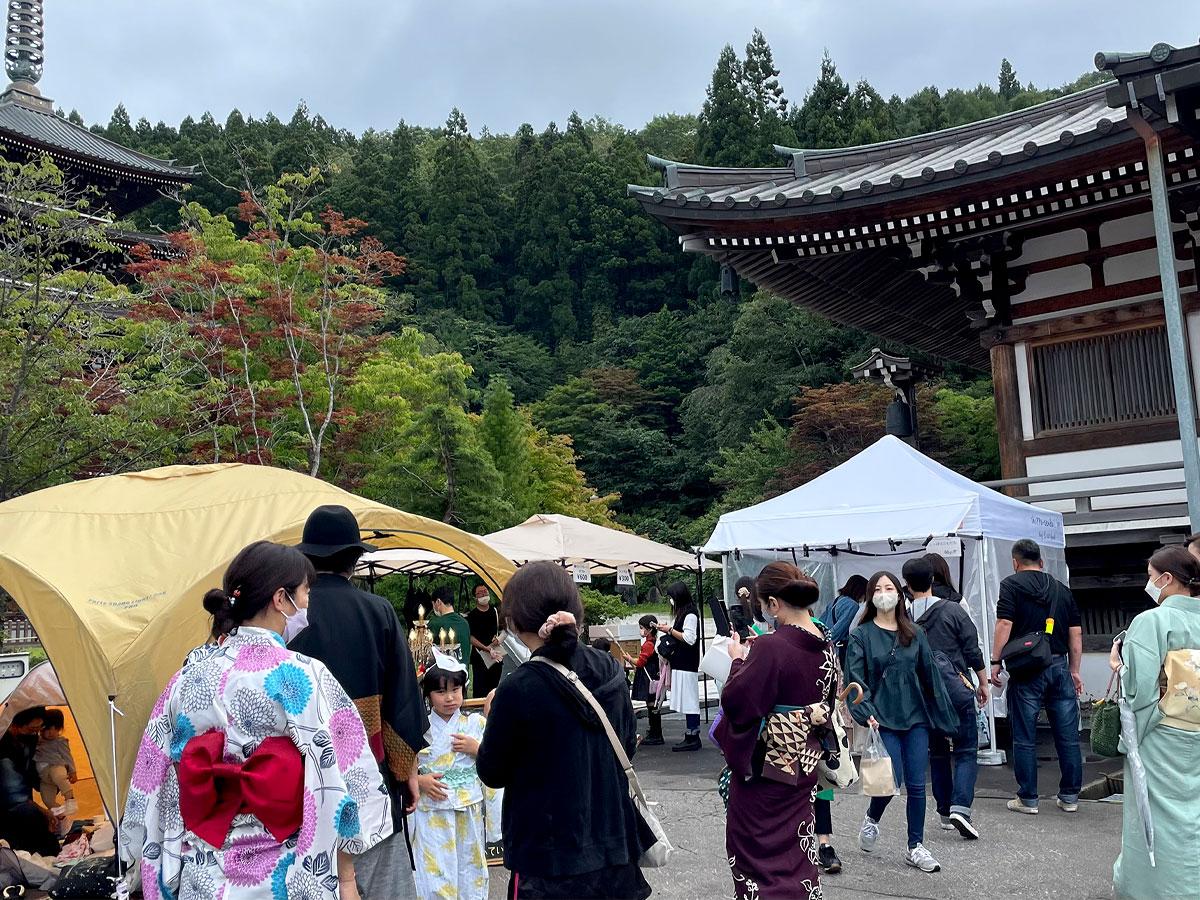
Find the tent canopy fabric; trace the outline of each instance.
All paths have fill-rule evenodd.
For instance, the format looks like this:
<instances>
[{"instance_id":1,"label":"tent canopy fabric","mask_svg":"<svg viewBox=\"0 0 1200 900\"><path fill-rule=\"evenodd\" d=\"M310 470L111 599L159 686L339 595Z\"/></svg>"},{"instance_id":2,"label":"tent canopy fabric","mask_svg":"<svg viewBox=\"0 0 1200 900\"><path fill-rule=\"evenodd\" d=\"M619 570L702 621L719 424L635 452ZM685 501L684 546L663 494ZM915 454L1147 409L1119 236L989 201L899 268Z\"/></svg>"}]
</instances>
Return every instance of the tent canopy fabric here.
<instances>
[{"instance_id":1,"label":"tent canopy fabric","mask_svg":"<svg viewBox=\"0 0 1200 900\"><path fill-rule=\"evenodd\" d=\"M512 563L476 537L445 524L369 501L304 474L262 466L220 464L203 466L175 466L60 485L0 503L0 582L31 620L56 671L95 768L101 792L110 805L117 788L123 798L146 722L156 699L191 649L205 641L210 621L200 602L206 590L219 585L225 568L242 547L259 539L298 544L307 515L320 504L342 504L354 512L365 538L380 547L411 547L444 555L470 566L499 595L512 572ZM108 702L110 695L124 714L117 724L116 781L114 785Z\"/></svg>"},{"instance_id":2,"label":"tent canopy fabric","mask_svg":"<svg viewBox=\"0 0 1200 900\"><path fill-rule=\"evenodd\" d=\"M538 514L531 517L522 524L486 535L485 540L500 553L519 565L534 560L557 560L569 565L588 564L595 568L615 570L619 567L629 567L636 573L646 573L672 569L697 569L697 556L637 535L563 515L553 514ZM710 561L704 560L705 568L716 566Z\"/></svg>"},{"instance_id":3,"label":"tent canopy fabric","mask_svg":"<svg viewBox=\"0 0 1200 900\"><path fill-rule=\"evenodd\" d=\"M1033 538L1045 547L1065 547L1062 514L1036 507L982 486L932 460L894 436L886 436L847 461L795 490L750 507L723 515L702 551L708 553L727 553L743 550L807 547L843 547L854 544L956 534L1010 540Z\"/></svg>"},{"instance_id":4,"label":"tent canopy fabric","mask_svg":"<svg viewBox=\"0 0 1200 900\"><path fill-rule=\"evenodd\" d=\"M537 514L519 525L491 533L481 539L496 551L519 566L532 561L554 561L568 565L587 564L593 569L614 571L619 567L629 567L634 573L649 573L674 569L696 570L698 557L690 553L626 532L560 514ZM382 550L364 555L359 564L358 575L377 575L403 573L417 575L440 574L469 575L473 570L440 555L401 550ZM710 560L703 560L705 569L717 566Z\"/></svg>"}]
</instances>

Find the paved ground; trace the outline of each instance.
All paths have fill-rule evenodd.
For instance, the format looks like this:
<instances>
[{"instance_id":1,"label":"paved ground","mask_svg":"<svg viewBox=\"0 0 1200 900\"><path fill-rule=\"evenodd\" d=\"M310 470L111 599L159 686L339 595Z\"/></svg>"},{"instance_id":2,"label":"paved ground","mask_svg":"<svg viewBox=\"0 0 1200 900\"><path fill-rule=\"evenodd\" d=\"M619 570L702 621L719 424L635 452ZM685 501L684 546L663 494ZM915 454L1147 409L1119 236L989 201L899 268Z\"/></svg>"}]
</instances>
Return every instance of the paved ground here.
<instances>
[{"instance_id":1,"label":"paved ground","mask_svg":"<svg viewBox=\"0 0 1200 900\"><path fill-rule=\"evenodd\" d=\"M878 851L869 857L857 849L856 834L868 801L852 790L834 802L835 845L845 865L842 874L824 878L825 896L831 900L866 900L881 897L921 898L925 900L984 900L1008 894L1049 898L1110 898L1111 867L1119 848L1121 805L1082 801L1079 813L1067 816L1052 805L1058 774L1051 748L1042 756L1041 792L1052 797L1036 818L1008 812L1003 804L1014 793L1011 767L981 768L974 818L984 837L977 842L965 842L954 832L941 832L930 803L925 843L944 866L941 873L927 875L903 865L904 833L903 797L895 799L884 820ZM723 764L718 752L709 746L696 753L671 753L669 744L682 734L682 722L667 720L668 747L644 748L634 760L643 785L677 850L668 868L646 872L657 899L730 898L733 892L724 855L724 810L715 789L715 778ZM1119 768L1119 762L1088 763L1086 781ZM494 868L491 897L503 898L507 872Z\"/></svg>"}]
</instances>

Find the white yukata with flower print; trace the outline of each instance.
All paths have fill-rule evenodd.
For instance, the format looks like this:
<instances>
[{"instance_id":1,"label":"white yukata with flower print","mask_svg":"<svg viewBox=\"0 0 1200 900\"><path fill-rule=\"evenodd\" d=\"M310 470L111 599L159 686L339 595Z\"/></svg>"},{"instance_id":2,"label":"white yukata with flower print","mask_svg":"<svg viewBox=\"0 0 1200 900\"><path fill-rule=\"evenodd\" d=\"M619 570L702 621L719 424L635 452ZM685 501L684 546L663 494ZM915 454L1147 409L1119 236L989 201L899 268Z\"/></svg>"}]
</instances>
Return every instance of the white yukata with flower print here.
<instances>
[{"instance_id":1,"label":"white yukata with flower print","mask_svg":"<svg viewBox=\"0 0 1200 900\"><path fill-rule=\"evenodd\" d=\"M482 741L485 721L481 715L457 712L448 721L435 714L430 715L430 746L421 751L418 758L420 774L440 773L448 799L439 801L423 795L419 800L414 817L414 848L417 858L417 894L424 900L486 900L489 886L485 848L485 791L476 769L474 756L452 751L452 735L461 734Z\"/></svg>"},{"instance_id":2,"label":"white yukata with flower print","mask_svg":"<svg viewBox=\"0 0 1200 900\"><path fill-rule=\"evenodd\" d=\"M344 691L321 662L287 650L279 634L263 629L242 626L217 649L185 665L172 679L154 709L139 750L121 829L121 852L128 863L140 862L144 898L151 900L332 900L338 897L337 852L362 853L393 833L390 803L358 712ZM185 827L180 810L177 765L189 739L216 730L225 733L225 762L243 763L267 737L287 736L303 758L302 825L281 845L253 814L237 814L222 847L213 847Z\"/></svg>"}]
</instances>

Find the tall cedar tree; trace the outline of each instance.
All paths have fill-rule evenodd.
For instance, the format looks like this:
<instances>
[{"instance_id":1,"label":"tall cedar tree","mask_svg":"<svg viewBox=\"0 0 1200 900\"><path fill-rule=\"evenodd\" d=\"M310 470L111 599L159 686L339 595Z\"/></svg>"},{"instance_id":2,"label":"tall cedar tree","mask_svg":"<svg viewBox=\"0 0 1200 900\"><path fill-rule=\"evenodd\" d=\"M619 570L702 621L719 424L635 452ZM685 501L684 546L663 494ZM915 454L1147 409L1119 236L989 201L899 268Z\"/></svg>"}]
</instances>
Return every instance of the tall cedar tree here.
<instances>
[{"instance_id":1,"label":"tall cedar tree","mask_svg":"<svg viewBox=\"0 0 1200 900\"><path fill-rule=\"evenodd\" d=\"M1000 96L1009 101L1016 97L1022 90L1018 78L1012 65L1008 59L1004 58L1001 62L998 79L998 89Z\"/></svg>"},{"instance_id":2,"label":"tall cedar tree","mask_svg":"<svg viewBox=\"0 0 1200 900\"><path fill-rule=\"evenodd\" d=\"M802 105L795 110L792 124L802 146L814 149L846 146L849 142L852 130L849 105L851 91L839 73L827 50L822 57L819 78L806 96Z\"/></svg>"},{"instance_id":3,"label":"tall cedar tree","mask_svg":"<svg viewBox=\"0 0 1200 900\"><path fill-rule=\"evenodd\" d=\"M750 164L756 157L758 151L754 115L750 99L746 91L743 67L731 45L726 45L719 56L697 125L696 152L699 162L709 165L724 166L742 166Z\"/></svg>"}]
</instances>

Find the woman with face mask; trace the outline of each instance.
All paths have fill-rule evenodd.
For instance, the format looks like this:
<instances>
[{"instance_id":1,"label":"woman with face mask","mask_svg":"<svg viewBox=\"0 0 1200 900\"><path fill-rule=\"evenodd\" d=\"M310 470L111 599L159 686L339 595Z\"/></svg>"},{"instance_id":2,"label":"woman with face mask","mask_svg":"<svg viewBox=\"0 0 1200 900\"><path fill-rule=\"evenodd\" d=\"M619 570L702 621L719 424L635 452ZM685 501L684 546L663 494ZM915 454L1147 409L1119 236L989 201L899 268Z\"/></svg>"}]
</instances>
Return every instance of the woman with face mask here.
<instances>
[{"instance_id":1,"label":"woman with face mask","mask_svg":"<svg viewBox=\"0 0 1200 900\"><path fill-rule=\"evenodd\" d=\"M153 896L233 896L266 899L282 895L346 900L358 898L353 859L392 834L391 807L361 719L352 701L322 662L287 650L284 638L303 629L314 568L307 558L295 549L261 540L244 548L229 565L221 588L206 593L203 607L214 616L213 632L226 638L204 658L181 668L160 697L141 743L121 827L120 850L127 863L140 862L143 886L157 886Z\"/></svg>"},{"instance_id":2,"label":"woman with face mask","mask_svg":"<svg viewBox=\"0 0 1200 900\"><path fill-rule=\"evenodd\" d=\"M817 898L821 897L819 848L812 799L817 779L816 764L821 735L831 715L836 688L836 661L833 647L809 610L819 598L819 587L791 563L775 562L764 567L755 584L763 617L775 620L775 631L755 638L752 652L735 633L730 639L731 673L722 690L723 718L713 734L731 770L726 835L727 848L737 898Z\"/></svg>"},{"instance_id":3,"label":"woman with face mask","mask_svg":"<svg viewBox=\"0 0 1200 900\"><path fill-rule=\"evenodd\" d=\"M845 680L863 686L863 702L849 707L857 723L878 728L891 758L897 787L906 786L907 846L904 863L925 872L938 872L941 866L923 844L930 731L953 732L959 720L923 631L911 620L900 591L901 580L882 570L874 575L867 584L861 625L849 635ZM865 852L874 852L880 833L879 823L892 797L873 797L859 832L859 847Z\"/></svg>"},{"instance_id":4,"label":"woman with face mask","mask_svg":"<svg viewBox=\"0 0 1200 900\"><path fill-rule=\"evenodd\" d=\"M1200 856L1197 852L1197 831L1200 826L1200 716L1200 584L1200 563L1180 545L1161 549L1148 560L1146 591L1156 606L1137 615L1114 644L1109 662L1120 677L1123 692L1135 715L1138 744L1145 769L1155 845L1155 866L1150 863L1137 803L1125 802L1121 852L1114 866L1114 891L1121 898L1193 896L1200 881ZM1132 783L1126 762L1126 784Z\"/></svg>"}]
</instances>

